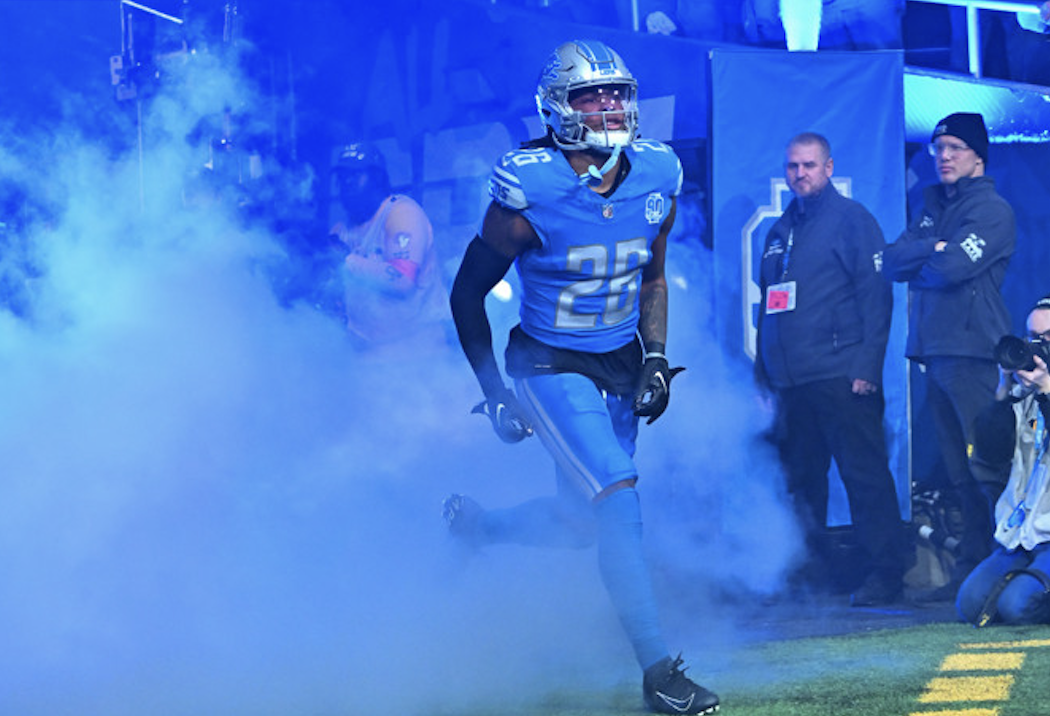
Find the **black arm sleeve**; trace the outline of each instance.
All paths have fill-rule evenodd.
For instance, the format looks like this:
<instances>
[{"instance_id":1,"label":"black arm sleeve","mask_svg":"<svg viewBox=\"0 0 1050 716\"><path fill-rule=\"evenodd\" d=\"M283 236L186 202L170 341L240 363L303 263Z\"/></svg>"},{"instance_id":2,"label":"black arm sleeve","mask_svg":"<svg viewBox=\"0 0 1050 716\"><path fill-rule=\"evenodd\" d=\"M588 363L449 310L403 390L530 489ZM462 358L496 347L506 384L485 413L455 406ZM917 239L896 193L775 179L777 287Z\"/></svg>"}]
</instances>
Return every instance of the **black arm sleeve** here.
<instances>
[{"instance_id":1,"label":"black arm sleeve","mask_svg":"<svg viewBox=\"0 0 1050 716\"><path fill-rule=\"evenodd\" d=\"M451 310L461 346L487 398L496 398L506 389L495 358L492 343L491 326L486 313L484 302L488 293L506 274L513 262L513 258L505 257L475 236L469 245L454 281L450 297Z\"/></svg>"}]
</instances>

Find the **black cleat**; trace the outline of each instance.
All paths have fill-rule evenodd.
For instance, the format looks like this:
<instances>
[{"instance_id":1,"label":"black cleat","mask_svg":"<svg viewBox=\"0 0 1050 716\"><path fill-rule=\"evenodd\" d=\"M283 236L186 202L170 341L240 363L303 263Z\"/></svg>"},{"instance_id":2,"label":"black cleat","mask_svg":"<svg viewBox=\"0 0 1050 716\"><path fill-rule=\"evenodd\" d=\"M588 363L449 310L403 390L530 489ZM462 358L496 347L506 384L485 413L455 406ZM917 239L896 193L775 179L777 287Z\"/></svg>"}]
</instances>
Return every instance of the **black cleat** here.
<instances>
[{"instance_id":1,"label":"black cleat","mask_svg":"<svg viewBox=\"0 0 1050 716\"><path fill-rule=\"evenodd\" d=\"M443 501L442 508L442 516L448 527L450 535L465 542L471 546L478 546L482 541L481 520L484 510L476 501L469 497L459 494L452 494Z\"/></svg>"},{"instance_id":2,"label":"black cleat","mask_svg":"<svg viewBox=\"0 0 1050 716\"><path fill-rule=\"evenodd\" d=\"M643 694L646 706L651 712L667 714L686 714L690 715L715 713L719 708L719 700L717 695L695 683L684 674L684 669L680 668L683 662L680 656L672 660L668 656L645 670L643 680Z\"/></svg>"}]
</instances>

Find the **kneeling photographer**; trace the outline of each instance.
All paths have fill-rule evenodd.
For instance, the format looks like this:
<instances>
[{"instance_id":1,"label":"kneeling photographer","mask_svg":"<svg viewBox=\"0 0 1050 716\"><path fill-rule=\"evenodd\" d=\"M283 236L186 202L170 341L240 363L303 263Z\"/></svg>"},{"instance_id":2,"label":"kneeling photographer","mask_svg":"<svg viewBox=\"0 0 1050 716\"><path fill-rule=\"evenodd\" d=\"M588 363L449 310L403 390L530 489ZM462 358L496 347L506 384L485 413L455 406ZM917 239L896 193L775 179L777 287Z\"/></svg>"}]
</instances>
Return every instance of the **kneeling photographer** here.
<instances>
[{"instance_id":1,"label":"kneeling photographer","mask_svg":"<svg viewBox=\"0 0 1050 716\"><path fill-rule=\"evenodd\" d=\"M995 484L997 474L1009 478L995 505L995 550L970 573L959 590L956 606L961 618L980 627L995 621L1010 624L1050 623L1050 456L1047 451L1050 415L1050 295L1039 300L1027 316L1027 340L1011 336L1003 337L995 351L1001 377L995 401L976 421L972 460L975 474L986 474L988 483Z\"/></svg>"}]
</instances>

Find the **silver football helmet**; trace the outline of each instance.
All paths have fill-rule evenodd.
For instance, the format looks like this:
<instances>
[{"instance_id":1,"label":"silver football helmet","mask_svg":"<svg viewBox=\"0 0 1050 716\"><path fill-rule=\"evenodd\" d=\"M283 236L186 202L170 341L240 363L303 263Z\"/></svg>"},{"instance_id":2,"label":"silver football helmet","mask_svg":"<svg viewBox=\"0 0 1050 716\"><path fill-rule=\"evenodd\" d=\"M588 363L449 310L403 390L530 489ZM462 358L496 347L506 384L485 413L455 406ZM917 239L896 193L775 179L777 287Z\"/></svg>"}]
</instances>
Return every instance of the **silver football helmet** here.
<instances>
[{"instance_id":1,"label":"silver football helmet","mask_svg":"<svg viewBox=\"0 0 1050 716\"><path fill-rule=\"evenodd\" d=\"M571 150L592 149L607 151L628 146L636 136L638 124L637 97L637 83L619 55L603 42L576 40L560 45L550 56L540 78L536 94L537 107L544 124L552 130L554 139L560 148ZM623 107L588 113L577 111L570 106L570 101L578 91L591 88L600 88L614 92ZM587 125L585 119L596 115L601 117L600 129ZM612 116L621 121L613 122L614 128L610 128L609 121Z\"/></svg>"}]
</instances>

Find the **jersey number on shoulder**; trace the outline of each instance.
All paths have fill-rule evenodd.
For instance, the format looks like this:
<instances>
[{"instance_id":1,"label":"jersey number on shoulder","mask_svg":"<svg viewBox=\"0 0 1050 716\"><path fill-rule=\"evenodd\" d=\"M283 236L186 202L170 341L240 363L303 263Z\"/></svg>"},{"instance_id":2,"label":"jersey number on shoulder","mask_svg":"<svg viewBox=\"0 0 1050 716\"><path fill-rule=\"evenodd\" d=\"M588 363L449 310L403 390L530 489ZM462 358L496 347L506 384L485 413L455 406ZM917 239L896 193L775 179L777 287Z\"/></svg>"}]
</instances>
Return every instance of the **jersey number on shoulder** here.
<instances>
[{"instance_id":1,"label":"jersey number on shoulder","mask_svg":"<svg viewBox=\"0 0 1050 716\"><path fill-rule=\"evenodd\" d=\"M539 163L549 163L552 159L551 153L546 149L541 148L539 149L525 149L517 150L509 156L514 165L519 167Z\"/></svg>"},{"instance_id":2,"label":"jersey number on shoulder","mask_svg":"<svg viewBox=\"0 0 1050 716\"><path fill-rule=\"evenodd\" d=\"M642 266L648 263L647 241L644 237L617 242L611 267L608 247L601 244L569 248L566 267L570 271L584 271L589 263L591 278L577 281L562 289L558 297L555 327L565 329L586 329L595 327L598 316L593 313L580 313L575 310L575 302L577 298L601 293L605 286L605 306L601 316L603 325L613 325L625 319L631 314L639 286L638 277ZM637 257L635 268L629 269L632 257Z\"/></svg>"}]
</instances>

